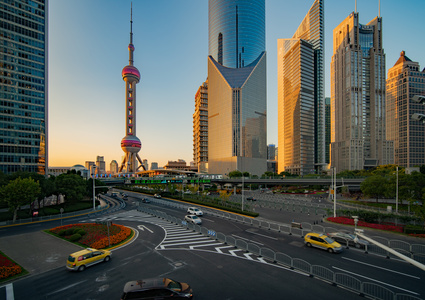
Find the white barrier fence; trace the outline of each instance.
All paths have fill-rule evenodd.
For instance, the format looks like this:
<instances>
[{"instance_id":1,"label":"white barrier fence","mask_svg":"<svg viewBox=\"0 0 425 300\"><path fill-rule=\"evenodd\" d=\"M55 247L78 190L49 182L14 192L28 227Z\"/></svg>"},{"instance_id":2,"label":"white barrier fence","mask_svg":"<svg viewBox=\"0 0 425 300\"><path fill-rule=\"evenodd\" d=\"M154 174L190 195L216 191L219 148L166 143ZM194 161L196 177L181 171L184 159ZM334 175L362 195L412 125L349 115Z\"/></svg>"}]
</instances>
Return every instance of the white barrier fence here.
<instances>
[{"instance_id":1,"label":"white barrier fence","mask_svg":"<svg viewBox=\"0 0 425 300\"><path fill-rule=\"evenodd\" d=\"M343 273L333 271L325 267L318 265L313 265L304 260L297 258L293 258L283 253L277 252L267 248L263 248L253 244L236 238L212 231L198 225L190 224L183 225L180 219L170 216L163 212L157 211L144 206L139 206L138 210L163 219L199 233L242 250L249 252L264 258L270 263L275 263L307 274L311 277L316 277L326 281L334 285L343 287L356 293L362 296L367 296L374 299L413 300L420 300L420 298L407 294L397 293L383 286L370 282L364 282L350 275ZM283 226L290 229L289 232L296 230L297 234L303 233L303 229ZM252 225L253 223L243 221ZM228 213L223 213L230 217ZM213 214L209 211L207 212Z\"/></svg>"}]
</instances>

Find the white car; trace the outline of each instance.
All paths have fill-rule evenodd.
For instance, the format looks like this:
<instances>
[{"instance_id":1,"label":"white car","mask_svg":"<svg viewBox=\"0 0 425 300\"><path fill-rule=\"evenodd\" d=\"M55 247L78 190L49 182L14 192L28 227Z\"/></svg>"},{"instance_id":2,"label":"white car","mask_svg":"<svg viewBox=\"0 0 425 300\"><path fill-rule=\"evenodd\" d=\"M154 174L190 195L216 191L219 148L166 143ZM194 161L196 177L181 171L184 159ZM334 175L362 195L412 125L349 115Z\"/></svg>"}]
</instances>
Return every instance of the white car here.
<instances>
[{"instance_id":1,"label":"white car","mask_svg":"<svg viewBox=\"0 0 425 300\"><path fill-rule=\"evenodd\" d=\"M194 215L186 215L185 217L185 221L189 223L192 223L197 225L201 225L202 223L202 221L198 216Z\"/></svg>"},{"instance_id":2,"label":"white car","mask_svg":"<svg viewBox=\"0 0 425 300\"><path fill-rule=\"evenodd\" d=\"M199 209L195 207L190 207L187 209L187 213L192 214L190 215L203 216L203 212Z\"/></svg>"}]
</instances>

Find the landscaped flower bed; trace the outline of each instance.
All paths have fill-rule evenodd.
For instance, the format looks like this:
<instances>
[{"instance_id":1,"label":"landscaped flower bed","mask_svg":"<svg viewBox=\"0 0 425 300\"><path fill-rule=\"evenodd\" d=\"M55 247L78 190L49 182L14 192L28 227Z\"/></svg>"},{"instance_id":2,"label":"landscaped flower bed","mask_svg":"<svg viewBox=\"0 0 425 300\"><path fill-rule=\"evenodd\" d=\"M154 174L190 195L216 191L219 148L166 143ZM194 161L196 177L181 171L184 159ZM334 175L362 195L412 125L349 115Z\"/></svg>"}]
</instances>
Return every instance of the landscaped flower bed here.
<instances>
[{"instance_id":1,"label":"landscaped flower bed","mask_svg":"<svg viewBox=\"0 0 425 300\"><path fill-rule=\"evenodd\" d=\"M19 274L23 271L21 267L14 262L12 261L2 253L0 251L0 280L3 279Z\"/></svg>"},{"instance_id":2,"label":"landscaped flower bed","mask_svg":"<svg viewBox=\"0 0 425 300\"><path fill-rule=\"evenodd\" d=\"M382 224L370 223L359 220L357 224L357 226L361 227L365 227L383 230L397 232L403 233L403 226L397 225ZM327 220L331 222L349 225L354 225L354 220L353 218L345 217L328 217Z\"/></svg>"},{"instance_id":3,"label":"landscaped flower bed","mask_svg":"<svg viewBox=\"0 0 425 300\"><path fill-rule=\"evenodd\" d=\"M84 224L74 224L61 226L50 229L50 232L63 238L92 248L101 249L105 248L109 246L109 240L111 246L118 244L123 241L127 239L131 234L131 230L124 226L116 224L112 224L109 228L109 239L108 236L108 229L106 225L99 224L93 223L86 223Z\"/></svg>"}]
</instances>

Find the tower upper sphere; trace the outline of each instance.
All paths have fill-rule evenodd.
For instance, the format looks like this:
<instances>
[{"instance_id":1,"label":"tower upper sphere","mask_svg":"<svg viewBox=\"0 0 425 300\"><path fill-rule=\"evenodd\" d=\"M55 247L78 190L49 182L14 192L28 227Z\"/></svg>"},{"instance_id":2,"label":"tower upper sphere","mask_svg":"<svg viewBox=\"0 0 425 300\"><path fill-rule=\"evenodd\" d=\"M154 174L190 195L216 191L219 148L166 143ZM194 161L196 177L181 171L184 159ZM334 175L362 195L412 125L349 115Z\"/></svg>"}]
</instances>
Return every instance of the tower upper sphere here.
<instances>
[{"instance_id":1,"label":"tower upper sphere","mask_svg":"<svg viewBox=\"0 0 425 300\"><path fill-rule=\"evenodd\" d=\"M138 69L134 66L130 65L128 65L124 67L122 71L122 76L125 81L126 76L127 77L134 77L137 81L138 83L140 80L140 73Z\"/></svg>"}]
</instances>

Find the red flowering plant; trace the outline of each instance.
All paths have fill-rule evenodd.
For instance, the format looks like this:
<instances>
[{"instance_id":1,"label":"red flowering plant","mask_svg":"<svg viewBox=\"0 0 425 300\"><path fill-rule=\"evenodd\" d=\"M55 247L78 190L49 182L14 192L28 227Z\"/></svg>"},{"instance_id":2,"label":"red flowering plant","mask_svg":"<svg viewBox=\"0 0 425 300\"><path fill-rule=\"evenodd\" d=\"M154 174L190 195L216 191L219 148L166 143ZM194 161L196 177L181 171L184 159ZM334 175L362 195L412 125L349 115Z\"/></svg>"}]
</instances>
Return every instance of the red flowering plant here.
<instances>
[{"instance_id":1,"label":"red flowering plant","mask_svg":"<svg viewBox=\"0 0 425 300\"><path fill-rule=\"evenodd\" d=\"M359 220L356 226L363 227L373 228L377 229L402 233L403 231L403 226L390 224L389 223L383 224L370 223L363 221ZM345 217L328 217L327 220L331 222L349 225L354 225L354 220L353 218Z\"/></svg>"},{"instance_id":2,"label":"red flowering plant","mask_svg":"<svg viewBox=\"0 0 425 300\"><path fill-rule=\"evenodd\" d=\"M124 226L116 224L109 225L109 238L108 235L108 228L106 225L93 223L86 223L84 224L75 224L56 227L49 230L50 233L61 237L67 240L73 241L88 247L99 249L118 244L127 239L131 235L132 231L128 228Z\"/></svg>"},{"instance_id":3,"label":"red flowering plant","mask_svg":"<svg viewBox=\"0 0 425 300\"><path fill-rule=\"evenodd\" d=\"M7 256L0 252L0 280L10 277L14 276L23 272L23 269L17 264L8 258Z\"/></svg>"}]
</instances>

